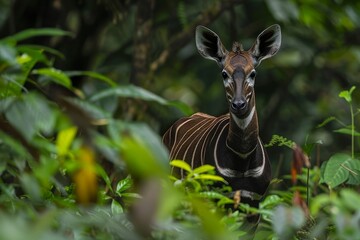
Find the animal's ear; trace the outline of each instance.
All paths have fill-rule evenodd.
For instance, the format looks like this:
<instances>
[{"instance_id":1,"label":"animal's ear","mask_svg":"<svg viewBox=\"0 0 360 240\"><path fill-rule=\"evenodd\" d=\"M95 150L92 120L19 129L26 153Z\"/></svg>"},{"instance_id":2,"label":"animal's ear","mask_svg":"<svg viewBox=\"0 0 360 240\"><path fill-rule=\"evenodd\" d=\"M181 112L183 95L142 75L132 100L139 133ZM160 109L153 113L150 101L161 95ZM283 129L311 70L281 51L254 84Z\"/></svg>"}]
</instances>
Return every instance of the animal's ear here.
<instances>
[{"instance_id":1,"label":"animal's ear","mask_svg":"<svg viewBox=\"0 0 360 240\"><path fill-rule=\"evenodd\" d=\"M224 47L218 35L214 32L207 28L203 26L198 26L196 29L196 38L195 36L196 42L196 46L200 54L205 58L213 60L217 62L219 66L223 66L223 61L227 53L227 51Z\"/></svg>"},{"instance_id":2,"label":"animal's ear","mask_svg":"<svg viewBox=\"0 0 360 240\"><path fill-rule=\"evenodd\" d=\"M257 66L263 60L271 57L277 53L281 45L281 29L279 25L276 24L269 27L259 34L259 35L256 40L256 41L249 51L252 55L254 59L254 66Z\"/></svg>"}]
</instances>

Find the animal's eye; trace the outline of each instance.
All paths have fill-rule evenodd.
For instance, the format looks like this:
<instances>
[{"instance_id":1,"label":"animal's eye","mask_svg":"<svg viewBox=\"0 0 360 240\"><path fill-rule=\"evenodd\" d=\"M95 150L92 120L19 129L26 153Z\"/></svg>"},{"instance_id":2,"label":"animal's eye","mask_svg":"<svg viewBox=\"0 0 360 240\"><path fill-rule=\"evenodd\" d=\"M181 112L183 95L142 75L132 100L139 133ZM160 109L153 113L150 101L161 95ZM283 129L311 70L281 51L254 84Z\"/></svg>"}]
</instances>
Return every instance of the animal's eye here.
<instances>
[{"instance_id":1,"label":"animal's eye","mask_svg":"<svg viewBox=\"0 0 360 240\"><path fill-rule=\"evenodd\" d=\"M254 79L256 75L256 71L254 70L250 73L249 77L253 79Z\"/></svg>"},{"instance_id":2,"label":"animal's eye","mask_svg":"<svg viewBox=\"0 0 360 240\"><path fill-rule=\"evenodd\" d=\"M223 70L222 75L223 79L227 79L228 78L228 74L224 71Z\"/></svg>"}]
</instances>

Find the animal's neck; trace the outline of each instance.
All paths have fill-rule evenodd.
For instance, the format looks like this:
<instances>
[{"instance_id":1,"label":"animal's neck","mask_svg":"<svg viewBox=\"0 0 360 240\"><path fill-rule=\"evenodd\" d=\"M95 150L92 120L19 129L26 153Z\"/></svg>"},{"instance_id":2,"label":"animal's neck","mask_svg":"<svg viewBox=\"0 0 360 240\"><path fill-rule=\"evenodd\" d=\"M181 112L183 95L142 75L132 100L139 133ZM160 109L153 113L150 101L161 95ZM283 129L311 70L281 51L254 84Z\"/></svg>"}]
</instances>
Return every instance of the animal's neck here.
<instances>
[{"instance_id":1,"label":"animal's neck","mask_svg":"<svg viewBox=\"0 0 360 240\"><path fill-rule=\"evenodd\" d=\"M247 159L254 153L257 146L259 142L258 139L258 122L255 104L255 100L253 98L250 105L249 112L244 118L239 118L231 113L230 114L230 121L228 134L226 142L227 147L238 156L243 159Z\"/></svg>"}]
</instances>

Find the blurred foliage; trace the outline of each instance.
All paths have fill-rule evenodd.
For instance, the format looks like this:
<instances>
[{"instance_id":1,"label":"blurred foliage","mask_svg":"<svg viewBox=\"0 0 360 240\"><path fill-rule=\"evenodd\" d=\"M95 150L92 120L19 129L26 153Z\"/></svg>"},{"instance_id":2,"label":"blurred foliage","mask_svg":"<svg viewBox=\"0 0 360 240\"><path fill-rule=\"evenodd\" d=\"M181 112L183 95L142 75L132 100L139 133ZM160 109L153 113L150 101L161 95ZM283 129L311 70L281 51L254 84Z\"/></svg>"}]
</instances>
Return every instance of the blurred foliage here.
<instances>
[{"instance_id":1,"label":"blurred foliage","mask_svg":"<svg viewBox=\"0 0 360 240\"><path fill-rule=\"evenodd\" d=\"M0 0L0 239L234 239L252 237L245 227L246 214L262 214L254 239L359 239L359 204L360 143L359 139L360 5L359 1L271 0L261 1L227 0L165 1L161 0L129 1ZM212 185L223 181L210 165L192 169L181 161L168 162L168 154L159 137L174 120L198 110L215 115L225 113L227 108L219 70L213 62L206 61L195 51L194 30L199 23L208 26L221 36L223 43L229 48L233 40L240 40L246 48L250 47L258 33L273 22L282 26L282 48L275 58L262 64L259 68L256 87L260 132L264 142L269 142L268 150L275 172L270 193L261 203L257 210L234 200L226 183L221 189ZM182 167L188 174L185 179L177 179L169 176L171 166ZM236 205L234 211L228 210L227 205ZM288 146L284 150L274 146Z\"/></svg>"}]
</instances>

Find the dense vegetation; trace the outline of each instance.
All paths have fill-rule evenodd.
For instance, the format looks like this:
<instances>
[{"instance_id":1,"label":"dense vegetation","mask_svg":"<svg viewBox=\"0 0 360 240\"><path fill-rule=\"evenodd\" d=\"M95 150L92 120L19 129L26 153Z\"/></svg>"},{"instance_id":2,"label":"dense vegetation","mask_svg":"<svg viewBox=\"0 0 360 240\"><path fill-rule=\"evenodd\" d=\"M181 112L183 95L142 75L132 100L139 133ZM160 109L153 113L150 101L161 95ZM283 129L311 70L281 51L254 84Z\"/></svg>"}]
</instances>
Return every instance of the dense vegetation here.
<instances>
[{"instance_id":1,"label":"dense vegetation","mask_svg":"<svg viewBox=\"0 0 360 240\"><path fill-rule=\"evenodd\" d=\"M254 239L360 239L360 201L360 128L359 124L360 102L359 68L360 54L360 3L356 1L280 1L276 0L262 1L154 1L79 1L43 0L11 1L1 0L0 6L0 239L239 239L249 234L241 229L247 213L261 213L261 220ZM217 115L227 111L220 73L214 63L204 60L197 54L194 44L194 27L199 24L209 26L220 35L225 45L229 47L232 40L241 40L246 49L260 31L275 22L281 24L283 35L282 49L274 58L259 67L256 85L256 96L261 132L272 162L274 175L268 195L262 201L259 209L255 209L226 197L230 190L222 178L214 174L214 167L208 166L192 169L182 161L175 160L169 163L167 151L161 143L161 134L175 119L199 110ZM177 179L169 175L170 166L182 167L188 173L186 179ZM214 182L224 182L224 188L213 188ZM237 206L235 212L225 208L229 204Z\"/></svg>"}]
</instances>

